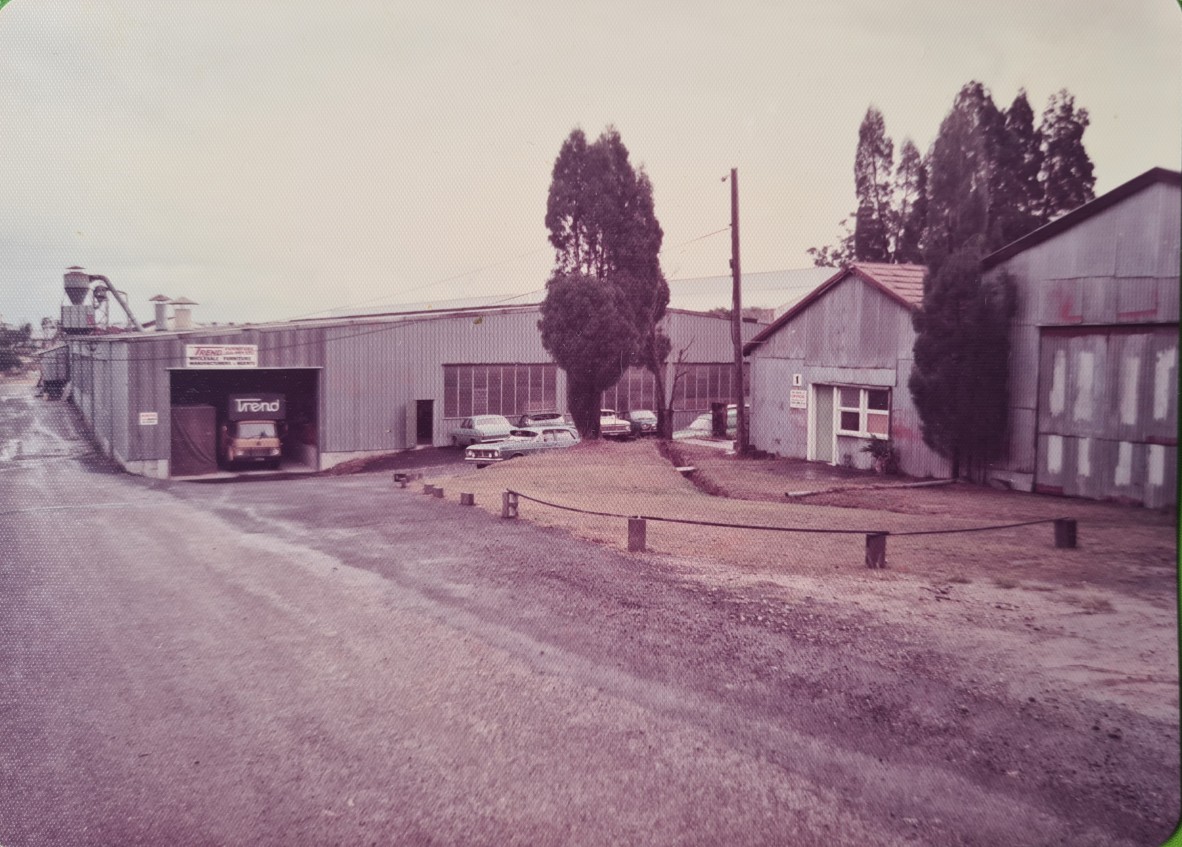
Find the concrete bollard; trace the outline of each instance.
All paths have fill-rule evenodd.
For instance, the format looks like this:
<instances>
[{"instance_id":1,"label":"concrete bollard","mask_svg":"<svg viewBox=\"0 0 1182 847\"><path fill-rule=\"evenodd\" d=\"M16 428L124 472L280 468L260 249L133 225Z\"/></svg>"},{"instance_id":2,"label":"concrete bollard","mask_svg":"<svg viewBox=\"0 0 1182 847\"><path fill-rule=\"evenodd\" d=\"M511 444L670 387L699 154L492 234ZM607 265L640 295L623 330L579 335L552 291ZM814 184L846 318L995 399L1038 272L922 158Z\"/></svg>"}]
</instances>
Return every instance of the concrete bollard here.
<instances>
[{"instance_id":1,"label":"concrete bollard","mask_svg":"<svg viewBox=\"0 0 1182 847\"><path fill-rule=\"evenodd\" d=\"M425 495L433 495L434 490L434 486L430 484L424 484L421 492Z\"/></svg>"},{"instance_id":2,"label":"concrete bollard","mask_svg":"<svg viewBox=\"0 0 1182 847\"><path fill-rule=\"evenodd\" d=\"M474 493L460 493L460 505L471 506L475 505Z\"/></svg>"},{"instance_id":3,"label":"concrete bollard","mask_svg":"<svg viewBox=\"0 0 1182 847\"><path fill-rule=\"evenodd\" d=\"M439 498L444 498L444 491L442 487L438 486L433 486L433 490L432 493L434 497Z\"/></svg>"},{"instance_id":4,"label":"concrete bollard","mask_svg":"<svg viewBox=\"0 0 1182 847\"><path fill-rule=\"evenodd\" d=\"M502 496L502 518L507 519L518 518L518 497L515 492L505 491Z\"/></svg>"},{"instance_id":5,"label":"concrete bollard","mask_svg":"<svg viewBox=\"0 0 1182 847\"><path fill-rule=\"evenodd\" d=\"M628 551L633 552L646 552L646 522L643 518L637 517L632 517L628 519Z\"/></svg>"},{"instance_id":6,"label":"concrete bollard","mask_svg":"<svg viewBox=\"0 0 1182 847\"><path fill-rule=\"evenodd\" d=\"M1077 523L1075 519L1054 519L1054 546L1057 548L1077 548Z\"/></svg>"},{"instance_id":7,"label":"concrete bollard","mask_svg":"<svg viewBox=\"0 0 1182 847\"><path fill-rule=\"evenodd\" d=\"M875 533L865 535L865 545L866 549L865 558L866 567L872 569L883 569L887 568L886 557L886 547L887 533Z\"/></svg>"}]
</instances>

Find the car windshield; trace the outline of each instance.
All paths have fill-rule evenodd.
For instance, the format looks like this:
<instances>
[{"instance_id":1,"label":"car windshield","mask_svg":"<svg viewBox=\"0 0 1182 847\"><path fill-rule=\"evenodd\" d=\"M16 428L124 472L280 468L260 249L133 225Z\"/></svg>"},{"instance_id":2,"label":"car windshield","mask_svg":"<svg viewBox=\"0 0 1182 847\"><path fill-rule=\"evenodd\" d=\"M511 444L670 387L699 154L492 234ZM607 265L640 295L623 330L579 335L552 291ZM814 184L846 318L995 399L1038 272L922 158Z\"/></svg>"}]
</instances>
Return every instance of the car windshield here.
<instances>
[{"instance_id":1,"label":"car windshield","mask_svg":"<svg viewBox=\"0 0 1182 847\"><path fill-rule=\"evenodd\" d=\"M537 434L530 430L510 430L510 437L514 439L526 440L536 438Z\"/></svg>"},{"instance_id":2,"label":"car windshield","mask_svg":"<svg viewBox=\"0 0 1182 847\"><path fill-rule=\"evenodd\" d=\"M656 416L654 413L646 411L639 411L637 412L632 412L630 417L634 420L656 421Z\"/></svg>"},{"instance_id":3,"label":"car windshield","mask_svg":"<svg viewBox=\"0 0 1182 847\"><path fill-rule=\"evenodd\" d=\"M249 421L245 422L239 422L237 429L237 436L241 438L272 438L276 437L276 427L274 422L264 422Z\"/></svg>"}]
</instances>

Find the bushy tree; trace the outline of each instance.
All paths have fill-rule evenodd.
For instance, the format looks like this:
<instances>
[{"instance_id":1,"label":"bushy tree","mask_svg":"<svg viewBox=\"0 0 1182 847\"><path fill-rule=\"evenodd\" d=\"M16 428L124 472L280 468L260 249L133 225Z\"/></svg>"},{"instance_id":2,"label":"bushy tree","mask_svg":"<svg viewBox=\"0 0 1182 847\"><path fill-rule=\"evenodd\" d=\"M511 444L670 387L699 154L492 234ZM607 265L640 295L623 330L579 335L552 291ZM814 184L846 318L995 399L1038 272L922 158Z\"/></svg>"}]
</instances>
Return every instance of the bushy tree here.
<instances>
[{"instance_id":1,"label":"bushy tree","mask_svg":"<svg viewBox=\"0 0 1182 847\"><path fill-rule=\"evenodd\" d=\"M547 283L547 292L541 308L542 317L539 323L544 347L566 373L570 412L581 435L594 438L598 433L600 395L620 379L632 359L636 339L625 293L610 281L576 271L555 273Z\"/></svg>"},{"instance_id":2,"label":"bushy tree","mask_svg":"<svg viewBox=\"0 0 1182 847\"><path fill-rule=\"evenodd\" d=\"M547 287L547 300L574 284L595 285L598 301L609 310L615 323L599 343L624 355L625 363L644 367L654 374L658 396L665 396L664 364L671 346L660 325L669 304L669 289L658 260L664 234L655 215L652 184L643 168L634 169L618 131L610 127L590 144L581 129L575 129L564 142L554 165L545 221L555 250L555 273ZM617 381L622 371L607 383L593 389L594 380L572 377L570 369L547 339L558 345L560 335L576 330L576 323L562 309L587 306L591 301L564 296L562 303L543 310L543 342L568 374L571 409L581 433L594 438L598 429L598 414L593 423L580 423L575 406L590 406L590 397L576 397L576 392L593 391L597 410L599 394ZM658 410L663 433L671 429L663 402ZM585 370L589 373L608 373L596 365ZM564 361L577 368L577 360L567 357ZM601 294L610 288L612 295Z\"/></svg>"}]
</instances>

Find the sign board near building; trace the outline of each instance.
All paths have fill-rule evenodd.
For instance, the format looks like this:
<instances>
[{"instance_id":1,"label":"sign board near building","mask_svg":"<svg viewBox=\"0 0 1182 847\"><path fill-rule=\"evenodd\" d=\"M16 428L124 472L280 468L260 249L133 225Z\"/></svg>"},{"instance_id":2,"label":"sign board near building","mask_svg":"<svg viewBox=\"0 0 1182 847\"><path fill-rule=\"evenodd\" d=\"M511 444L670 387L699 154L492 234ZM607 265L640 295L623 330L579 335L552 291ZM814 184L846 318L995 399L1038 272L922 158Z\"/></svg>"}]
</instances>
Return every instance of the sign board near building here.
<instances>
[{"instance_id":1,"label":"sign board near building","mask_svg":"<svg viewBox=\"0 0 1182 847\"><path fill-rule=\"evenodd\" d=\"M227 399L227 419L231 421L248 420L282 420L286 418L285 395L272 393L255 393L248 395L230 395Z\"/></svg>"},{"instance_id":2,"label":"sign board near building","mask_svg":"<svg viewBox=\"0 0 1182 847\"><path fill-rule=\"evenodd\" d=\"M142 426L154 426L158 425L158 413L154 411L149 412L141 411L139 414L139 424Z\"/></svg>"},{"instance_id":3,"label":"sign board near building","mask_svg":"<svg viewBox=\"0 0 1182 847\"><path fill-rule=\"evenodd\" d=\"M185 345L185 367L194 369L207 368L215 369L236 368L258 368L258 345Z\"/></svg>"},{"instance_id":4,"label":"sign board near building","mask_svg":"<svg viewBox=\"0 0 1182 847\"><path fill-rule=\"evenodd\" d=\"M790 408L795 409L807 409L807 390L803 389L790 389Z\"/></svg>"}]
</instances>

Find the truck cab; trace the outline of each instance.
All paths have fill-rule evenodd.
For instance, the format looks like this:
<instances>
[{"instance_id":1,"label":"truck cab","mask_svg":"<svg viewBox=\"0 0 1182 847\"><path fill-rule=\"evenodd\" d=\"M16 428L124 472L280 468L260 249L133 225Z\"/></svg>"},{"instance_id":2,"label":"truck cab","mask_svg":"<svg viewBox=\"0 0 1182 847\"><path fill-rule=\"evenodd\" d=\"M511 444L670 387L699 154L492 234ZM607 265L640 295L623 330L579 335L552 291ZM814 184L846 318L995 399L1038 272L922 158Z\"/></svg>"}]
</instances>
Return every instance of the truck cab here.
<instances>
[{"instance_id":1,"label":"truck cab","mask_svg":"<svg viewBox=\"0 0 1182 847\"><path fill-rule=\"evenodd\" d=\"M281 455L280 422L268 420L242 420L228 422L222 426L222 458L229 464L249 462L262 464L276 469L279 465Z\"/></svg>"},{"instance_id":2,"label":"truck cab","mask_svg":"<svg viewBox=\"0 0 1182 847\"><path fill-rule=\"evenodd\" d=\"M285 401L283 395L266 394L249 396L229 396L226 419L220 427L219 448L219 459L228 466L247 463L263 465L272 468L279 468L282 454L282 437L284 433Z\"/></svg>"}]
</instances>

